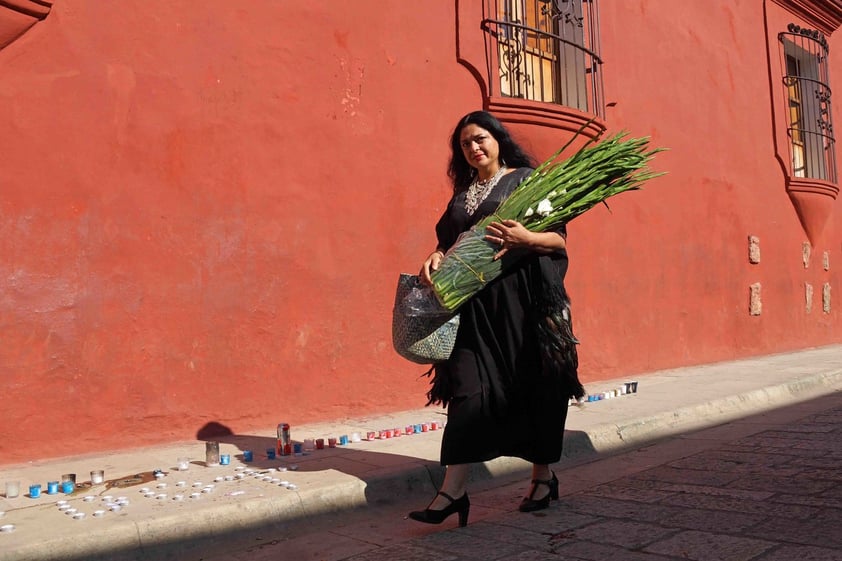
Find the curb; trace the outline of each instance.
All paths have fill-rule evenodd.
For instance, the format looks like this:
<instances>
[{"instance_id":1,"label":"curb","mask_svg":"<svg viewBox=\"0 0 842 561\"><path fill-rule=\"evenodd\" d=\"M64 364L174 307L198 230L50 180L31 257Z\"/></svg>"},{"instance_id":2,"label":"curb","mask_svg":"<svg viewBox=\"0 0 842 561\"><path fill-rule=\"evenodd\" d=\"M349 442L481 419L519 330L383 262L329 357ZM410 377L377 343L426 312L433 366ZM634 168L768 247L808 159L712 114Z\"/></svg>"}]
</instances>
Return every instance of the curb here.
<instances>
[{"instance_id":1,"label":"curb","mask_svg":"<svg viewBox=\"0 0 842 561\"><path fill-rule=\"evenodd\" d=\"M810 399L842 390L842 369L803 377L781 384L724 397L647 416L616 423L603 424L584 432L577 433L578 439L566 440L562 464L567 460L585 460L591 455L620 453L627 449L641 447L654 441L727 423L751 415L761 413L782 405Z\"/></svg>"}]
</instances>

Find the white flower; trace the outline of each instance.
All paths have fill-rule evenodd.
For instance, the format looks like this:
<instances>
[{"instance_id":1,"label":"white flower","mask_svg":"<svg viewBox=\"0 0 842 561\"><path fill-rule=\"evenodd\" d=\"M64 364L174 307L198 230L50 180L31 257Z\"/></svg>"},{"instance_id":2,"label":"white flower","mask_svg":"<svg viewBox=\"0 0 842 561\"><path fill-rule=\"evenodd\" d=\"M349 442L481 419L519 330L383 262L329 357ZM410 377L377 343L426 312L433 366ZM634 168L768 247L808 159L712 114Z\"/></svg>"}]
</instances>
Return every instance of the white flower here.
<instances>
[{"instance_id":1,"label":"white flower","mask_svg":"<svg viewBox=\"0 0 842 561\"><path fill-rule=\"evenodd\" d=\"M551 213L553 209L550 199L545 199L540 201L537 208L537 213L543 217L547 217Z\"/></svg>"},{"instance_id":2,"label":"white flower","mask_svg":"<svg viewBox=\"0 0 842 561\"><path fill-rule=\"evenodd\" d=\"M534 213L534 211L531 207L527 209L524 215L526 217L532 216Z\"/></svg>"}]
</instances>

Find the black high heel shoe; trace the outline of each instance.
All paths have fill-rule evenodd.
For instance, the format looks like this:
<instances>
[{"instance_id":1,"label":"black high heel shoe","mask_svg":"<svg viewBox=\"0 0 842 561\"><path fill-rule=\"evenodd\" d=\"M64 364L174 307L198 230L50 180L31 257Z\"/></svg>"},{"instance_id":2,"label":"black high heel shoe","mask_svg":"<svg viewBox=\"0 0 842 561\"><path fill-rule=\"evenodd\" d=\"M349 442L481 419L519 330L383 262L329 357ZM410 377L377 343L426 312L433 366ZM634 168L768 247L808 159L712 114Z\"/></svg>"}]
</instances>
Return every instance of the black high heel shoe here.
<instances>
[{"instance_id":1,"label":"black high heel shoe","mask_svg":"<svg viewBox=\"0 0 842 561\"><path fill-rule=\"evenodd\" d=\"M546 480L532 479L532 489L528 497L523 499L518 508L519 512L531 512L547 508L551 499L556 501L559 497L558 486L558 480L552 471L552 479ZM549 488L549 493L542 498L537 500L532 498L540 484Z\"/></svg>"},{"instance_id":2,"label":"black high heel shoe","mask_svg":"<svg viewBox=\"0 0 842 561\"><path fill-rule=\"evenodd\" d=\"M470 507L470 503L467 493L463 494L459 499L455 499L446 493L439 491L437 494L450 501L450 504L445 508L441 510L432 510L428 508L421 511L414 511L409 513L410 518L417 521L430 524L440 524L453 513L459 513L459 527L466 527Z\"/></svg>"}]
</instances>

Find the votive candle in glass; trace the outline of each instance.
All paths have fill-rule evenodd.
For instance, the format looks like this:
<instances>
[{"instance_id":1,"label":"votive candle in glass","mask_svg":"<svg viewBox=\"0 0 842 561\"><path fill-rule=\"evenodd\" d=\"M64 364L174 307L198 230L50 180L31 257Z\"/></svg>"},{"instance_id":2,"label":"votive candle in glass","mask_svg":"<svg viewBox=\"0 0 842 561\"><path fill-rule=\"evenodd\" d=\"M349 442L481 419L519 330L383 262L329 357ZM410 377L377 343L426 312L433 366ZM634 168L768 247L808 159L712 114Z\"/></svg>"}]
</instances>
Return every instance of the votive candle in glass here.
<instances>
[{"instance_id":1,"label":"votive candle in glass","mask_svg":"<svg viewBox=\"0 0 842 561\"><path fill-rule=\"evenodd\" d=\"M20 481L7 481L5 484L5 498L15 498L19 496L20 492Z\"/></svg>"},{"instance_id":2,"label":"votive candle in glass","mask_svg":"<svg viewBox=\"0 0 842 561\"><path fill-rule=\"evenodd\" d=\"M90 472L91 482L92 485L98 485L104 483L104 470L94 470Z\"/></svg>"}]
</instances>

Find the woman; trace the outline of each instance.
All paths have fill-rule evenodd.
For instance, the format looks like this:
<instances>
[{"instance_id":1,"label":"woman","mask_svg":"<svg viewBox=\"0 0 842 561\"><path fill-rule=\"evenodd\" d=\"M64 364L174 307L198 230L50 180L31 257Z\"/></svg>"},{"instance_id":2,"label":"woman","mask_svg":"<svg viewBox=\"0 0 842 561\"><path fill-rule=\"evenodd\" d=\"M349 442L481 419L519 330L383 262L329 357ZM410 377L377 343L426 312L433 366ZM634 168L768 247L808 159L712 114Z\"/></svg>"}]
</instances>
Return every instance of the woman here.
<instances>
[{"instance_id":1,"label":"woman","mask_svg":"<svg viewBox=\"0 0 842 561\"><path fill-rule=\"evenodd\" d=\"M548 466L560 459L569 397L585 394L577 376L576 343L570 330L568 301L562 284L567 267L566 228L551 232L533 233L514 220L492 221L484 238L501 248L494 258L510 261L502 275L490 283L460 308L460 325L452 355L447 361L436 365L428 403L442 403L448 407L448 420L442 440L441 463L448 467L440 491L426 509L409 513L413 520L436 524L458 512L460 527L466 524L470 506L466 489L471 463L503 456L517 456L533 463L531 485L518 510L528 512L547 508L551 499L558 499L558 480ZM496 118L482 110L463 116L452 133L449 172L455 192L436 228L438 247L425 261L419 275L428 286L445 253L462 233L491 213L533 169L534 163ZM553 323L552 318L565 318Z\"/></svg>"}]
</instances>

